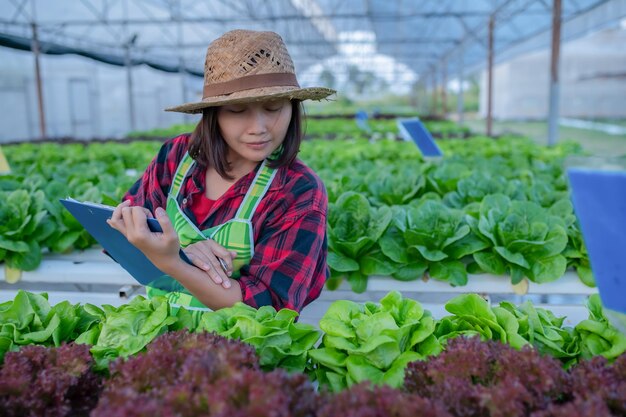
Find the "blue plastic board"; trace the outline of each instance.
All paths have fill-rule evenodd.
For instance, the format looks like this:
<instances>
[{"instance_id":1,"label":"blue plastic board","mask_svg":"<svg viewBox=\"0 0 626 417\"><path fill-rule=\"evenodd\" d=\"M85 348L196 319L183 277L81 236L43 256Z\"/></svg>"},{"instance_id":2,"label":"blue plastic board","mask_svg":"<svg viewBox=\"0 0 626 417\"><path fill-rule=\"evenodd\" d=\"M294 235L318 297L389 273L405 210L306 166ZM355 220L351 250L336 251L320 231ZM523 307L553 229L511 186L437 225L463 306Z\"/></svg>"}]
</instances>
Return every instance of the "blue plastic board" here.
<instances>
[{"instance_id":1,"label":"blue plastic board","mask_svg":"<svg viewBox=\"0 0 626 417\"><path fill-rule=\"evenodd\" d=\"M358 127L362 130L369 132L371 130L370 127L367 122L368 118L368 116L366 112L362 110L359 110L355 115L356 123Z\"/></svg>"},{"instance_id":2,"label":"blue plastic board","mask_svg":"<svg viewBox=\"0 0 626 417\"><path fill-rule=\"evenodd\" d=\"M569 168L568 172L572 193L572 199L576 213L579 219L584 240L589 254L591 266L602 301L605 307L626 314L626 171L615 171L597 170L585 168Z\"/></svg>"},{"instance_id":3,"label":"blue plastic board","mask_svg":"<svg viewBox=\"0 0 626 417\"><path fill-rule=\"evenodd\" d=\"M355 117L357 120L360 119L367 120L368 118L368 117L367 113L363 110L359 110L355 115Z\"/></svg>"},{"instance_id":4,"label":"blue plastic board","mask_svg":"<svg viewBox=\"0 0 626 417\"><path fill-rule=\"evenodd\" d=\"M404 120L398 120L398 126L401 134L405 140L412 141L416 144L423 156L428 157L440 157L444 155L435 142L432 136L419 119L408 119Z\"/></svg>"}]
</instances>

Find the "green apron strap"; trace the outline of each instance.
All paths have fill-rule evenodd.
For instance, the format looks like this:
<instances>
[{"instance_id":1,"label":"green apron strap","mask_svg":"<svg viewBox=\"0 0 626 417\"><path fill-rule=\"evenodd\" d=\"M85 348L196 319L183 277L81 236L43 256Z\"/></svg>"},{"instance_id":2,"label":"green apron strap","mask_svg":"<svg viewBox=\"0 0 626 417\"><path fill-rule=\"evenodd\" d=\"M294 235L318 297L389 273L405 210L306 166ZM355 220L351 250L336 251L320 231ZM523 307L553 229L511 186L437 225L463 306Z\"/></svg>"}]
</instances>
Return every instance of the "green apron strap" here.
<instances>
[{"instance_id":1,"label":"green apron strap","mask_svg":"<svg viewBox=\"0 0 626 417\"><path fill-rule=\"evenodd\" d=\"M166 206L166 210L173 224L174 228L177 232L182 246L185 247L199 238L205 238L205 236L187 216L178 204L178 197L183 183L189 172L195 164L195 160L186 152L176 171L168 196L168 203Z\"/></svg>"},{"instance_id":2,"label":"green apron strap","mask_svg":"<svg viewBox=\"0 0 626 417\"><path fill-rule=\"evenodd\" d=\"M266 160L264 160L255 177L234 217L237 219L251 220L258 205L268 190L276 174L277 170L269 167L266 164Z\"/></svg>"},{"instance_id":3,"label":"green apron strap","mask_svg":"<svg viewBox=\"0 0 626 417\"><path fill-rule=\"evenodd\" d=\"M183 182L189 171L195 163L195 160L189 156L188 152L186 152L178 166L171 185L169 193L177 198L178 195Z\"/></svg>"}]
</instances>

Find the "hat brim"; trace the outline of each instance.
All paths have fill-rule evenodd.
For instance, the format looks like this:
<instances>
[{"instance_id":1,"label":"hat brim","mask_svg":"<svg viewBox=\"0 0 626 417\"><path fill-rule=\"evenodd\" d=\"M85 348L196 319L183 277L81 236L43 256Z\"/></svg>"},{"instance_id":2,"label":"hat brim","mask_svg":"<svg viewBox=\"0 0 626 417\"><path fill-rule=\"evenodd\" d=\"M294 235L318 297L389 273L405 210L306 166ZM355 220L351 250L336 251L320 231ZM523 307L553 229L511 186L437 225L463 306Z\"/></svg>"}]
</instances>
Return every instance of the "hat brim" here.
<instances>
[{"instance_id":1,"label":"hat brim","mask_svg":"<svg viewBox=\"0 0 626 417\"><path fill-rule=\"evenodd\" d=\"M265 87L245 90L225 95L210 97L199 102L187 103L177 106L167 108L164 110L169 112L196 113L201 113L204 108L233 104L255 102L283 98L302 100L320 100L337 92L328 88L319 87L303 88L298 88L290 86L275 86L273 87Z\"/></svg>"}]
</instances>

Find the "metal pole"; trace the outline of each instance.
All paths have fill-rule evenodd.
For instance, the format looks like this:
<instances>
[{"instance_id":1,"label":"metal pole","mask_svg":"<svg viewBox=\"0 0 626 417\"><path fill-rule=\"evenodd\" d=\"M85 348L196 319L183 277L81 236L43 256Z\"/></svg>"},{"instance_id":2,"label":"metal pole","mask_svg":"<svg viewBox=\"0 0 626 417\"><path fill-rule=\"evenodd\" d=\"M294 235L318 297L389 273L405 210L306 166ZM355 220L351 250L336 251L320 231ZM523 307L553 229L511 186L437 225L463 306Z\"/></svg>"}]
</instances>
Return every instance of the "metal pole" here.
<instances>
[{"instance_id":1,"label":"metal pole","mask_svg":"<svg viewBox=\"0 0 626 417\"><path fill-rule=\"evenodd\" d=\"M132 63L130 53L130 49L136 40L137 35L136 34L130 37L128 33L128 26L126 22L123 27L123 33L126 40L124 44L124 63L126 71L127 96L129 115L130 130L134 131L136 127L135 110L134 106L133 91L132 68ZM124 19L128 20L128 0L124 0L122 3L123 9L123 15Z\"/></svg>"},{"instance_id":2,"label":"metal pole","mask_svg":"<svg viewBox=\"0 0 626 417\"><path fill-rule=\"evenodd\" d=\"M424 76L420 75L420 94L419 111L420 115L424 116L424 115L428 114L428 79Z\"/></svg>"},{"instance_id":3,"label":"metal pole","mask_svg":"<svg viewBox=\"0 0 626 417\"><path fill-rule=\"evenodd\" d=\"M47 137L46 121L44 103L41 74L40 63L40 46L38 40L38 35L35 14L36 16L35 4L35 0L33 0L31 4L32 8L32 16L33 20L31 24L32 32L32 37L31 48L34 55L35 77L38 103L39 123L41 139L46 139Z\"/></svg>"},{"instance_id":4,"label":"metal pole","mask_svg":"<svg viewBox=\"0 0 626 417\"><path fill-rule=\"evenodd\" d=\"M434 117L438 114L438 110L437 89L437 81L436 72L437 71L433 70L432 75L432 89L433 87L432 94L432 108L431 113Z\"/></svg>"},{"instance_id":5,"label":"metal pole","mask_svg":"<svg viewBox=\"0 0 626 417\"><path fill-rule=\"evenodd\" d=\"M427 77L424 76L422 83L423 90L422 91L422 101L423 105L422 110L424 116L428 114L429 103L428 94L428 81Z\"/></svg>"},{"instance_id":6,"label":"metal pole","mask_svg":"<svg viewBox=\"0 0 626 417\"><path fill-rule=\"evenodd\" d=\"M492 101L493 89L493 48L494 26L494 15L491 15L489 21L488 43L488 47L487 82L488 85L487 90L487 107L486 130L486 136L492 136L492 111L493 105Z\"/></svg>"},{"instance_id":7,"label":"metal pole","mask_svg":"<svg viewBox=\"0 0 626 417\"><path fill-rule=\"evenodd\" d=\"M428 88L428 76L424 76L424 114L425 116L430 114L430 96L427 94L429 93Z\"/></svg>"},{"instance_id":8,"label":"metal pole","mask_svg":"<svg viewBox=\"0 0 626 417\"><path fill-rule=\"evenodd\" d=\"M559 68L560 46L561 22L561 0L553 0L552 29L551 59L550 72L549 101L548 130L548 145L551 146L557 143L558 137L559 99L559 92L560 88L559 81Z\"/></svg>"},{"instance_id":9,"label":"metal pole","mask_svg":"<svg viewBox=\"0 0 626 417\"><path fill-rule=\"evenodd\" d=\"M464 61L464 52L462 49L459 55L459 73L458 77L459 81L459 88L457 98L457 106L458 122L459 126L462 126L464 121L464 75L463 71Z\"/></svg>"},{"instance_id":10,"label":"metal pole","mask_svg":"<svg viewBox=\"0 0 626 417\"><path fill-rule=\"evenodd\" d=\"M444 118L447 117L448 110L447 107L447 62L444 60L442 68L442 87L441 91L442 105L442 111Z\"/></svg>"},{"instance_id":11,"label":"metal pole","mask_svg":"<svg viewBox=\"0 0 626 417\"><path fill-rule=\"evenodd\" d=\"M179 47L179 65L181 85L183 103L187 103L189 101L188 99L186 83L185 63L184 58L184 47L183 49L184 41L184 37L182 19L183 19L182 12L182 7L181 0L177 1L177 40ZM185 113L183 113L183 119L186 124L189 120L189 116Z\"/></svg>"},{"instance_id":12,"label":"metal pole","mask_svg":"<svg viewBox=\"0 0 626 417\"><path fill-rule=\"evenodd\" d=\"M130 45L128 42L125 46L125 66L126 70L127 92L129 115L130 128L133 132L136 126L135 119L135 114L133 94L132 68L130 56Z\"/></svg>"}]
</instances>

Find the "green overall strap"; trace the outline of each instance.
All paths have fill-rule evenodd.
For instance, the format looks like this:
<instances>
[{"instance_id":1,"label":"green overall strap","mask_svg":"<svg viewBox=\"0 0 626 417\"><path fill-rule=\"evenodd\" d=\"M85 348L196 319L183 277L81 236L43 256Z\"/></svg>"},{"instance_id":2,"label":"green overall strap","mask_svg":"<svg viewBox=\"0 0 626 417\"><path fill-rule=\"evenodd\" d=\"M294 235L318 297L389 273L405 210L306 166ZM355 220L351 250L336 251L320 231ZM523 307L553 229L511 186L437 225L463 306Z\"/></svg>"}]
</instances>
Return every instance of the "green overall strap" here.
<instances>
[{"instance_id":1,"label":"green overall strap","mask_svg":"<svg viewBox=\"0 0 626 417\"><path fill-rule=\"evenodd\" d=\"M197 227L186 215L183 210L179 207L178 198L184 180L195 163L194 159L186 152L178 166L168 195L166 209L168 215L179 237L180 243L183 248L200 240L206 239L205 235Z\"/></svg>"},{"instance_id":2,"label":"green overall strap","mask_svg":"<svg viewBox=\"0 0 626 417\"><path fill-rule=\"evenodd\" d=\"M267 192L276 174L277 170L267 167L265 160L259 168L254 179L242 201L233 219L223 224L210 229L204 232L212 239L229 250L235 251L237 254L233 262L233 278L239 278L239 269L243 266L248 264L254 255L254 233L251 220L260 202Z\"/></svg>"},{"instance_id":3,"label":"green overall strap","mask_svg":"<svg viewBox=\"0 0 626 417\"><path fill-rule=\"evenodd\" d=\"M267 192L278 170L267 167L265 159L261 165L239 208L234 217L237 219L251 220L260 202Z\"/></svg>"}]
</instances>

